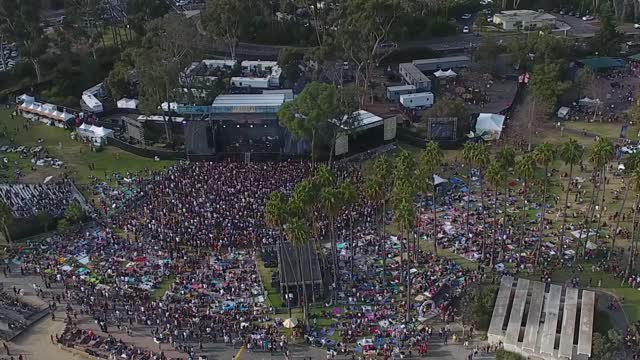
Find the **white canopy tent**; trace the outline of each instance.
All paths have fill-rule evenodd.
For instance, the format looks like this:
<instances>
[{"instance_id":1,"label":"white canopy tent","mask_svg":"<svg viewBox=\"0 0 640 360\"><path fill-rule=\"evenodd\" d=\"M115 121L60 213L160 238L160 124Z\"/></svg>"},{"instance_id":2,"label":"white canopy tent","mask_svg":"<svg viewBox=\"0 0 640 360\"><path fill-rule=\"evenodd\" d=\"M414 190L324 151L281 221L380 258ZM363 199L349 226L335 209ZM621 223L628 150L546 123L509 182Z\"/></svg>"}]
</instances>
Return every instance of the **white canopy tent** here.
<instances>
[{"instance_id":1,"label":"white canopy tent","mask_svg":"<svg viewBox=\"0 0 640 360\"><path fill-rule=\"evenodd\" d=\"M139 103L140 102L136 99L123 98L117 101L117 107L120 109L137 109Z\"/></svg>"},{"instance_id":2,"label":"white canopy tent","mask_svg":"<svg viewBox=\"0 0 640 360\"><path fill-rule=\"evenodd\" d=\"M500 138L504 123L505 117L504 115L496 114L485 113L481 113L478 117L475 129L475 133L481 136L486 140L496 140Z\"/></svg>"},{"instance_id":3,"label":"white canopy tent","mask_svg":"<svg viewBox=\"0 0 640 360\"><path fill-rule=\"evenodd\" d=\"M177 108L179 104L176 102L166 103L168 102L163 102L159 108L163 110L164 111L177 111Z\"/></svg>"},{"instance_id":4,"label":"white canopy tent","mask_svg":"<svg viewBox=\"0 0 640 360\"><path fill-rule=\"evenodd\" d=\"M25 104L29 104L34 102L35 100L35 98L26 94L19 95L21 96L16 97L16 102L19 103L21 102Z\"/></svg>"},{"instance_id":5,"label":"white canopy tent","mask_svg":"<svg viewBox=\"0 0 640 360\"><path fill-rule=\"evenodd\" d=\"M457 76L457 72L456 74L452 69L450 69L444 73L446 77L455 77Z\"/></svg>"},{"instance_id":6,"label":"white canopy tent","mask_svg":"<svg viewBox=\"0 0 640 360\"><path fill-rule=\"evenodd\" d=\"M442 78L446 77L446 72L440 69L439 70L433 73L433 75L437 78Z\"/></svg>"},{"instance_id":7,"label":"white canopy tent","mask_svg":"<svg viewBox=\"0 0 640 360\"><path fill-rule=\"evenodd\" d=\"M578 104L582 106L599 106L601 103L602 102L598 99L592 99L588 97L584 97L584 98L578 100Z\"/></svg>"},{"instance_id":8,"label":"white canopy tent","mask_svg":"<svg viewBox=\"0 0 640 360\"><path fill-rule=\"evenodd\" d=\"M90 125L86 123L84 123L76 129L81 137L87 139L91 141L97 145L105 145L107 142L107 138L113 134L113 131L109 129L103 127L99 127L94 125Z\"/></svg>"},{"instance_id":9,"label":"white canopy tent","mask_svg":"<svg viewBox=\"0 0 640 360\"><path fill-rule=\"evenodd\" d=\"M89 93L86 93L82 95L82 100L87 107L91 112L97 113L101 113L103 110L103 105L94 95Z\"/></svg>"}]
</instances>

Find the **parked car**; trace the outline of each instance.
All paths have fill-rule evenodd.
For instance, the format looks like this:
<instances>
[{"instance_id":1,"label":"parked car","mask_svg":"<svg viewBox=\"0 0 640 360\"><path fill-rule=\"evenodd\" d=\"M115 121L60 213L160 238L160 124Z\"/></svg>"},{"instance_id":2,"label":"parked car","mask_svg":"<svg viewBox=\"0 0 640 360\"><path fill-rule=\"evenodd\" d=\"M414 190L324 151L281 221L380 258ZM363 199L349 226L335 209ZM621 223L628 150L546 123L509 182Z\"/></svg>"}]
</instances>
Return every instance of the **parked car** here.
<instances>
[{"instance_id":1,"label":"parked car","mask_svg":"<svg viewBox=\"0 0 640 360\"><path fill-rule=\"evenodd\" d=\"M469 33L470 29L469 30L469 26L464 26L462 32L465 33Z\"/></svg>"},{"instance_id":2,"label":"parked car","mask_svg":"<svg viewBox=\"0 0 640 360\"><path fill-rule=\"evenodd\" d=\"M590 15L585 15L587 16L582 17L582 20L587 21L591 21L595 19L595 17Z\"/></svg>"},{"instance_id":3,"label":"parked car","mask_svg":"<svg viewBox=\"0 0 640 360\"><path fill-rule=\"evenodd\" d=\"M640 24L636 23L635 25L634 23L634 28L636 29L640 29Z\"/></svg>"},{"instance_id":4,"label":"parked car","mask_svg":"<svg viewBox=\"0 0 640 360\"><path fill-rule=\"evenodd\" d=\"M471 14L467 13L463 14L461 17L461 19L466 20L470 19L472 16Z\"/></svg>"}]
</instances>

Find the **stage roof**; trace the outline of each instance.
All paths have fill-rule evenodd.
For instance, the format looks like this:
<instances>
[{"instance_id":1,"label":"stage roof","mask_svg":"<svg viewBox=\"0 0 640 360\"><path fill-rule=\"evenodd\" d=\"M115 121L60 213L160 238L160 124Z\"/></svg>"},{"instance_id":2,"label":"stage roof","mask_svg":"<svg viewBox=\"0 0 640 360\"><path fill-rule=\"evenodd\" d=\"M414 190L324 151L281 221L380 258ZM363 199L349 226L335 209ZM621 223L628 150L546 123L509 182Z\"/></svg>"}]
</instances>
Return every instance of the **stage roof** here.
<instances>
[{"instance_id":1,"label":"stage roof","mask_svg":"<svg viewBox=\"0 0 640 360\"><path fill-rule=\"evenodd\" d=\"M232 94L230 95L221 95L216 98L212 105L212 113L277 113L280 107L285 101L285 94Z\"/></svg>"}]
</instances>

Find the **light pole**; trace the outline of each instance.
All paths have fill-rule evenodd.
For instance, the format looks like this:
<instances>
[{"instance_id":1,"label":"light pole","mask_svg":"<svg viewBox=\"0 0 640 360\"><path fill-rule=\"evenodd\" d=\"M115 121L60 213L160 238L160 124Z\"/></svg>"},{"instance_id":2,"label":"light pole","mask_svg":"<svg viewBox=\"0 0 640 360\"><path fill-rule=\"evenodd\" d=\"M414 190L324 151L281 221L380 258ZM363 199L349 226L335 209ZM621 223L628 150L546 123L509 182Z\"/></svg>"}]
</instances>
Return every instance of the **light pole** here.
<instances>
[{"instance_id":1,"label":"light pole","mask_svg":"<svg viewBox=\"0 0 640 360\"><path fill-rule=\"evenodd\" d=\"M293 294L291 293L287 293L289 294L285 294L285 298L287 302L288 312L289 318L292 318L292 314L291 301L293 298Z\"/></svg>"}]
</instances>

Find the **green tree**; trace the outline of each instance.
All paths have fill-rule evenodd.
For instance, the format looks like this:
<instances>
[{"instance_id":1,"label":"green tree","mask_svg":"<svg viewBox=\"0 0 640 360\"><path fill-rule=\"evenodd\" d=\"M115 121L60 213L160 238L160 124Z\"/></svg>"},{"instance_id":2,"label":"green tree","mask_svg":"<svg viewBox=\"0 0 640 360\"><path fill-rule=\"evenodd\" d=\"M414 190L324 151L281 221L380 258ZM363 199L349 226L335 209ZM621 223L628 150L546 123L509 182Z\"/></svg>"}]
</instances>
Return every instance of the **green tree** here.
<instances>
[{"instance_id":1,"label":"green tree","mask_svg":"<svg viewBox=\"0 0 640 360\"><path fill-rule=\"evenodd\" d=\"M607 164L614 158L615 154L613 145L608 138L601 137L592 150L589 160L594 166L594 168L600 171L602 190L601 192L602 196L598 218L598 222L595 237L596 244L600 234L602 216L605 205L606 191L606 180ZM585 240L585 250L589 237L589 230Z\"/></svg>"},{"instance_id":2,"label":"green tree","mask_svg":"<svg viewBox=\"0 0 640 360\"><path fill-rule=\"evenodd\" d=\"M524 248L524 240L527 234L526 233L527 209L526 205L528 201L529 182L533 177L535 172L536 164L535 158L532 153L527 153L517 160L515 170L517 175L522 179L524 192L522 197L521 220L520 243L518 249L518 265L520 256Z\"/></svg>"},{"instance_id":3,"label":"green tree","mask_svg":"<svg viewBox=\"0 0 640 360\"><path fill-rule=\"evenodd\" d=\"M116 101L129 94L130 90L130 73L132 69L123 63L122 62L118 62L111 71L108 76L106 80L106 85L112 98Z\"/></svg>"},{"instance_id":4,"label":"green tree","mask_svg":"<svg viewBox=\"0 0 640 360\"><path fill-rule=\"evenodd\" d=\"M609 56L619 54L620 43L624 35L617 30L617 26L613 12L609 2L603 2L599 7L597 16L600 21L600 26L596 32L595 36L591 40L591 47L599 56Z\"/></svg>"},{"instance_id":5,"label":"green tree","mask_svg":"<svg viewBox=\"0 0 640 360\"><path fill-rule=\"evenodd\" d=\"M358 241L354 238L353 234L354 218L352 210L350 208L356 204L358 200L358 195L354 184L349 178L341 183L339 189L343 207L344 207L347 212L347 216L349 220L349 240L351 255L350 278L353 283L354 280L354 263L357 252Z\"/></svg>"},{"instance_id":6,"label":"green tree","mask_svg":"<svg viewBox=\"0 0 640 360\"><path fill-rule=\"evenodd\" d=\"M462 154L463 159L467 167L468 175L467 189L466 212L466 236L467 238L471 235L470 230L470 222L469 224L470 214L471 189L472 175L472 169L474 162L476 147L475 143L470 142L466 142L463 147Z\"/></svg>"},{"instance_id":7,"label":"green tree","mask_svg":"<svg viewBox=\"0 0 640 360\"><path fill-rule=\"evenodd\" d=\"M633 187L633 189L636 194L635 202L634 203L633 208L632 225L630 231L630 240L631 244L630 249L630 253L633 254L637 251L637 246L639 234L638 230L640 227L637 226L637 219L639 211L637 211L638 207L640 204L640 169L636 169L631 176L630 179L629 187ZM623 277L621 287L625 281L634 268L635 256L629 256L628 262L625 270L625 274Z\"/></svg>"},{"instance_id":8,"label":"green tree","mask_svg":"<svg viewBox=\"0 0 640 360\"><path fill-rule=\"evenodd\" d=\"M295 137L303 139L310 142L312 162L316 160L316 146L320 135L326 132L330 119L336 119L338 110L337 97L337 90L335 86L313 82L305 86L304 90L292 101L285 103L280 109L278 115L281 124L289 130Z\"/></svg>"},{"instance_id":9,"label":"green tree","mask_svg":"<svg viewBox=\"0 0 640 360\"><path fill-rule=\"evenodd\" d=\"M636 152L629 155L624 158L624 168L623 175L624 193L623 200L621 204L620 209L618 212L619 215L616 221L616 225L613 228L612 244L609 252L607 258L611 261L611 256L615 249L615 245L618 233L618 229L620 228L620 222L625 209L625 205L627 200L629 191L631 187L629 183L631 177L638 168L640 168L640 153Z\"/></svg>"},{"instance_id":10,"label":"green tree","mask_svg":"<svg viewBox=\"0 0 640 360\"><path fill-rule=\"evenodd\" d=\"M11 209L7 203L3 201L0 201L0 225L2 225L2 230L7 240L7 242L12 243L11 235L8 229L8 225L13 221L13 217Z\"/></svg>"},{"instance_id":11,"label":"green tree","mask_svg":"<svg viewBox=\"0 0 640 360\"><path fill-rule=\"evenodd\" d=\"M303 308L303 321L305 326L305 330L307 330L309 325L308 322L308 300L306 285L304 279L302 264L302 248L306 246L309 238L308 225L303 219L293 216L289 221L285 229L288 238L290 242L294 247L297 253L297 259L299 283L301 284L302 291L297 294L299 299L301 294L303 300L301 304Z\"/></svg>"},{"instance_id":12,"label":"green tree","mask_svg":"<svg viewBox=\"0 0 640 360\"><path fill-rule=\"evenodd\" d=\"M554 109L559 97L567 91L570 87L570 82L562 80L563 71L561 63L548 63L538 64L534 66L530 83L530 87L535 100L545 105L546 109Z\"/></svg>"},{"instance_id":13,"label":"green tree","mask_svg":"<svg viewBox=\"0 0 640 360\"><path fill-rule=\"evenodd\" d=\"M369 87L373 71L385 54L380 50L380 46L394 31L398 24L398 18L401 8L396 0L348 0L340 3L340 18L338 22L340 26L337 36L337 42L341 47L345 57L356 66L356 86L364 88L360 104L364 104L369 94Z\"/></svg>"},{"instance_id":14,"label":"green tree","mask_svg":"<svg viewBox=\"0 0 640 360\"><path fill-rule=\"evenodd\" d=\"M57 224L57 230L62 233L64 233L72 226L66 218L62 218L64 219L59 220Z\"/></svg>"},{"instance_id":15,"label":"green tree","mask_svg":"<svg viewBox=\"0 0 640 360\"><path fill-rule=\"evenodd\" d=\"M534 263L536 267L542 250L542 243L544 236L544 220L547 206L546 202L547 198L547 192L549 175L549 167L555 159L556 153L554 146L549 143L545 142L535 147L534 155L536 162L544 168L543 181L543 193L539 228L538 241L536 255Z\"/></svg>"},{"instance_id":16,"label":"green tree","mask_svg":"<svg viewBox=\"0 0 640 360\"><path fill-rule=\"evenodd\" d=\"M490 162L490 156L488 146L483 143L475 143L476 148L474 152L473 161L474 165L477 169L479 174L480 185L481 205L483 211L486 210L484 198L484 174ZM487 236L488 232L486 226L486 216L483 216L482 227L483 225L483 237L481 245L482 251L482 261L484 262L486 259L486 244Z\"/></svg>"},{"instance_id":17,"label":"green tree","mask_svg":"<svg viewBox=\"0 0 640 360\"><path fill-rule=\"evenodd\" d=\"M40 59L45 53L48 46L47 39L44 35L40 22L40 13L41 7L40 0L0 0L0 30L5 41L20 43L20 52L22 56L30 62L33 67L38 82L42 81Z\"/></svg>"},{"instance_id":18,"label":"green tree","mask_svg":"<svg viewBox=\"0 0 640 360\"><path fill-rule=\"evenodd\" d=\"M144 36L146 33L146 27L147 23L155 19L165 16L168 12L170 8L168 2L163 0L127 0L127 18L128 24L137 35Z\"/></svg>"},{"instance_id":19,"label":"green tree","mask_svg":"<svg viewBox=\"0 0 640 360\"><path fill-rule=\"evenodd\" d=\"M430 141L420 155L420 159L418 169L420 174L418 179L426 186L422 189L425 194L430 190L432 193L432 200L433 204L432 208L433 212L433 242L434 254L437 254L437 236L438 232L437 217L437 189L434 182L435 170L441 165L444 155L437 142Z\"/></svg>"},{"instance_id":20,"label":"green tree","mask_svg":"<svg viewBox=\"0 0 640 360\"><path fill-rule=\"evenodd\" d=\"M251 18L248 16L250 4L247 0L207 0L207 9L202 18L202 21L208 33L215 39L222 41L228 46L231 59L236 59L236 51L241 34L247 31L247 21Z\"/></svg>"},{"instance_id":21,"label":"green tree","mask_svg":"<svg viewBox=\"0 0 640 360\"><path fill-rule=\"evenodd\" d=\"M476 61L481 65L482 71L491 74L496 74L496 58L499 53L499 49L494 39L490 37L487 37L482 40L475 54ZM479 19L484 19L484 17L480 15Z\"/></svg>"},{"instance_id":22,"label":"green tree","mask_svg":"<svg viewBox=\"0 0 640 360\"><path fill-rule=\"evenodd\" d=\"M584 153L583 147L574 139L570 139L561 145L559 154L564 164L569 166L569 177L567 187L565 193L565 199L563 209L563 220L558 243L558 252L560 259L562 259L564 238L566 227L567 212L569 196L573 177L573 172L574 166L578 165L582 160Z\"/></svg>"},{"instance_id":23,"label":"green tree","mask_svg":"<svg viewBox=\"0 0 640 360\"><path fill-rule=\"evenodd\" d=\"M288 203L282 193L278 192L272 192L269 197L265 205L264 215L265 223L271 228L277 232L278 239L277 243L279 255L284 253L283 244L283 240L281 236L287 221ZM287 277L287 272L283 271L281 275L283 276L286 289L286 297L290 292ZM291 305L289 300L287 298L287 307L289 312L289 316L291 319Z\"/></svg>"},{"instance_id":24,"label":"green tree","mask_svg":"<svg viewBox=\"0 0 640 360\"><path fill-rule=\"evenodd\" d=\"M496 155L496 159L502 167L505 172L505 177L507 172L514 168L516 161L516 154L513 148L509 146L505 146L498 151ZM503 196L504 194L503 209L503 228L505 229L509 228L509 217L507 209L508 202L510 195L510 191L509 182L505 180L504 185L505 186ZM506 236L502 236L502 240L500 249L501 259L504 255Z\"/></svg>"},{"instance_id":25,"label":"green tree","mask_svg":"<svg viewBox=\"0 0 640 360\"><path fill-rule=\"evenodd\" d=\"M281 49L278 58L278 65L282 68L284 77L290 84L294 84L300 77L301 71L299 66L303 64L305 54L302 50L295 48L286 47Z\"/></svg>"},{"instance_id":26,"label":"green tree","mask_svg":"<svg viewBox=\"0 0 640 360\"><path fill-rule=\"evenodd\" d=\"M83 220L84 216L84 212L82 208L79 203L75 202L71 202L73 203L70 203L65 211L64 219L66 219L70 225L74 225L77 224Z\"/></svg>"},{"instance_id":27,"label":"green tree","mask_svg":"<svg viewBox=\"0 0 640 360\"><path fill-rule=\"evenodd\" d=\"M49 225L51 224L52 220L52 219L49 213L45 211L39 211L36 215L36 219L38 223L39 224L43 226L44 232L48 232L49 230Z\"/></svg>"},{"instance_id":28,"label":"green tree","mask_svg":"<svg viewBox=\"0 0 640 360\"><path fill-rule=\"evenodd\" d=\"M337 247L336 236L336 221L343 204L340 191L334 187L333 181L332 184L322 187L320 191L318 201L323 212L327 217L329 221L329 230L331 249L333 264L333 296L334 304L337 303L338 271Z\"/></svg>"},{"instance_id":29,"label":"green tree","mask_svg":"<svg viewBox=\"0 0 640 360\"><path fill-rule=\"evenodd\" d=\"M494 190L493 209L493 232L490 254L490 265L492 269L494 268L495 252L495 245L497 240L498 220L498 199L499 189L505 185L506 181L506 174L503 165L495 161L489 165L486 174L487 181ZM506 222L503 226L506 226Z\"/></svg>"}]
</instances>

